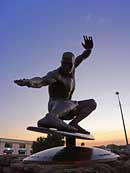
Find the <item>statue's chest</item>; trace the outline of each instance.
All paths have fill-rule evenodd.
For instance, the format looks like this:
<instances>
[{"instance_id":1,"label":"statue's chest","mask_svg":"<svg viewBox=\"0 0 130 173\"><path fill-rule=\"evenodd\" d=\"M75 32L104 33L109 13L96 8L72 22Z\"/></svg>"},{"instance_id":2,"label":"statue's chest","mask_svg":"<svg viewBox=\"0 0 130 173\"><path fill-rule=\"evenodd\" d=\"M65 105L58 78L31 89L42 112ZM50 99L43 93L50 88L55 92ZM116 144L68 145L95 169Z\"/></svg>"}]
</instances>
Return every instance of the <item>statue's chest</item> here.
<instances>
[{"instance_id":1,"label":"statue's chest","mask_svg":"<svg viewBox=\"0 0 130 173\"><path fill-rule=\"evenodd\" d=\"M62 84L66 90L71 91L74 89L75 85L75 81L74 77L67 77L59 76L59 80Z\"/></svg>"}]
</instances>

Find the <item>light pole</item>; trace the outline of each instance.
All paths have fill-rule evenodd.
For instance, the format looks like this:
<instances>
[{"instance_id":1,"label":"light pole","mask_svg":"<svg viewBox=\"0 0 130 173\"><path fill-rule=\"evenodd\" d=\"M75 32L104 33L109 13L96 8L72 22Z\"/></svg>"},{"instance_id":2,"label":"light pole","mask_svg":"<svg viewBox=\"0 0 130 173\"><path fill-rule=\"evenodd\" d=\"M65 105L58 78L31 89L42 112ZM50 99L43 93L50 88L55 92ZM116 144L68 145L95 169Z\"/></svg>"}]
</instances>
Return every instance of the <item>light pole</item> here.
<instances>
[{"instance_id":1,"label":"light pole","mask_svg":"<svg viewBox=\"0 0 130 173\"><path fill-rule=\"evenodd\" d=\"M125 124L123 113L122 107L119 95L119 92L114 93L118 96L119 105L122 119L124 130L126 142L127 149L129 152L129 146L127 134Z\"/></svg>"}]
</instances>

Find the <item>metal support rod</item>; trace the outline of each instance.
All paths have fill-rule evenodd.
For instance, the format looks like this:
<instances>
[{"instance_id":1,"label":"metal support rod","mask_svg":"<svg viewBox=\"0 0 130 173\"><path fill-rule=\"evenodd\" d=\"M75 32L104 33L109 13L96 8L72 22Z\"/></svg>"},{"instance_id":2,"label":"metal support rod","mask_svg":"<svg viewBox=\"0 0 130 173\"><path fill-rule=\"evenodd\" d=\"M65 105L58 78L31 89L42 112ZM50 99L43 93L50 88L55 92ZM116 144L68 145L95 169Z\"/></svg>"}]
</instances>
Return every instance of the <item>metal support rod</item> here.
<instances>
[{"instance_id":1,"label":"metal support rod","mask_svg":"<svg viewBox=\"0 0 130 173\"><path fill-rule=\"evenodd\" d=\"M66 136L66 146L69 147L76 146L76 137L74 137Z\"/></svg>"},{"instance_id":2,"label":"metal support rod","mask_svg":"<svg viewBox=\"0 0 130 173\"><path fill-rule=\"evenodd\" d=\"M124 117L121 103L119 95L119 92L116 92L116 94L118 97L119 105L122 119L123 125L125 136L127 149L129 152L129 145L128 140L127 133L125 125Z\"/></svg>"}]
</instances>

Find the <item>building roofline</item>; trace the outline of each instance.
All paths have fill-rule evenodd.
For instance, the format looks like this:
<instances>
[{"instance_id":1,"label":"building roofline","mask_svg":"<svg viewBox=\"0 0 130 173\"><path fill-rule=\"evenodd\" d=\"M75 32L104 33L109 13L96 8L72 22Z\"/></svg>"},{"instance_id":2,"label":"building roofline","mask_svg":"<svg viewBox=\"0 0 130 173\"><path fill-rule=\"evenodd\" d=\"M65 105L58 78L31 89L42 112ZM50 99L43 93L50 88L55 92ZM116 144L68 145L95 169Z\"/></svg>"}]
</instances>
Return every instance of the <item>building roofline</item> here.
<instances>
[{"instance_id":1,"label":"building roofline","mask_svg":"<svg viewBox=\"0 0 130 173\"><path fill-rule=\"evenodd\" d=\"M16 139L4 138L0 138L0 142L8 142L15 143L19 143L23 144L21 143L25 144L24 143L28 144L32 144L34 142L32 141L26 140Z\"/></svg>"}]
</instances>

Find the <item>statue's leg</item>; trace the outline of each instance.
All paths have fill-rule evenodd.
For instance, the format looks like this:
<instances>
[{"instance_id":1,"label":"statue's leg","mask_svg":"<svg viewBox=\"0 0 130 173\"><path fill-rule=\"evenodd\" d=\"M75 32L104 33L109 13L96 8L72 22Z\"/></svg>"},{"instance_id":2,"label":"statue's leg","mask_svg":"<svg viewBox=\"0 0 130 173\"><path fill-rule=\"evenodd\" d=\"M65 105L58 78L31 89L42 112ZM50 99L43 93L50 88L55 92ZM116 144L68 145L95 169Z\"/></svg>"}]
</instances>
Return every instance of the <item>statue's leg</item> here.
<instances>
[{"instance_id":1,"label":"statue's leg","mask_svg":"<svg viewBox=\"0 0 130 173\"><path fill-rule=\"evenodd\" d=\"M89 134L91 133L87 131L82 128L78 125L78 123L88 116L91 112L95 110L97 105L95 101L96 100L90 99L89 100L85 100L81 101L78 102L78 106L75 112L76 117L70 122L70 126L71 125L77 128L78 130L78 132L83 133Z\"/></svg>"},{"instance_id":2,"label":"statue's leg","mask_svg":"<svg viewBox=\"0 0 130 173\"><path fill-rule=\"evenodd\" d=\"M38 121L38 126L43 127L51 128L55 128L59 130L62 130L72 132L77 132L77 129L74 127L70 125L65 123L62 119L62 116L64 116L68 114L69 114L69 112L75 108L78 104L77 102L69 100L59 100L61 101L57 100L59 101L51 101L50 103L51 107L50 105L49 110L50 111L45 117Z\"/></svg>"},{"instance_id":3,"label":"statue's leg","mask_svg":"<svg viewBox=\"0 0 130 173\"><path fill-rule=\"evenodd\" d=\"M78 104L78 102L77 101L67 100L61 100L59 101L60 100L56 101L54 105L50 111L50 113L56 116L61 119L64 119L61 117L67 116L65 117L69 116L69 113L75 109L77 108Z\"/></svg>"}]
</instances>

